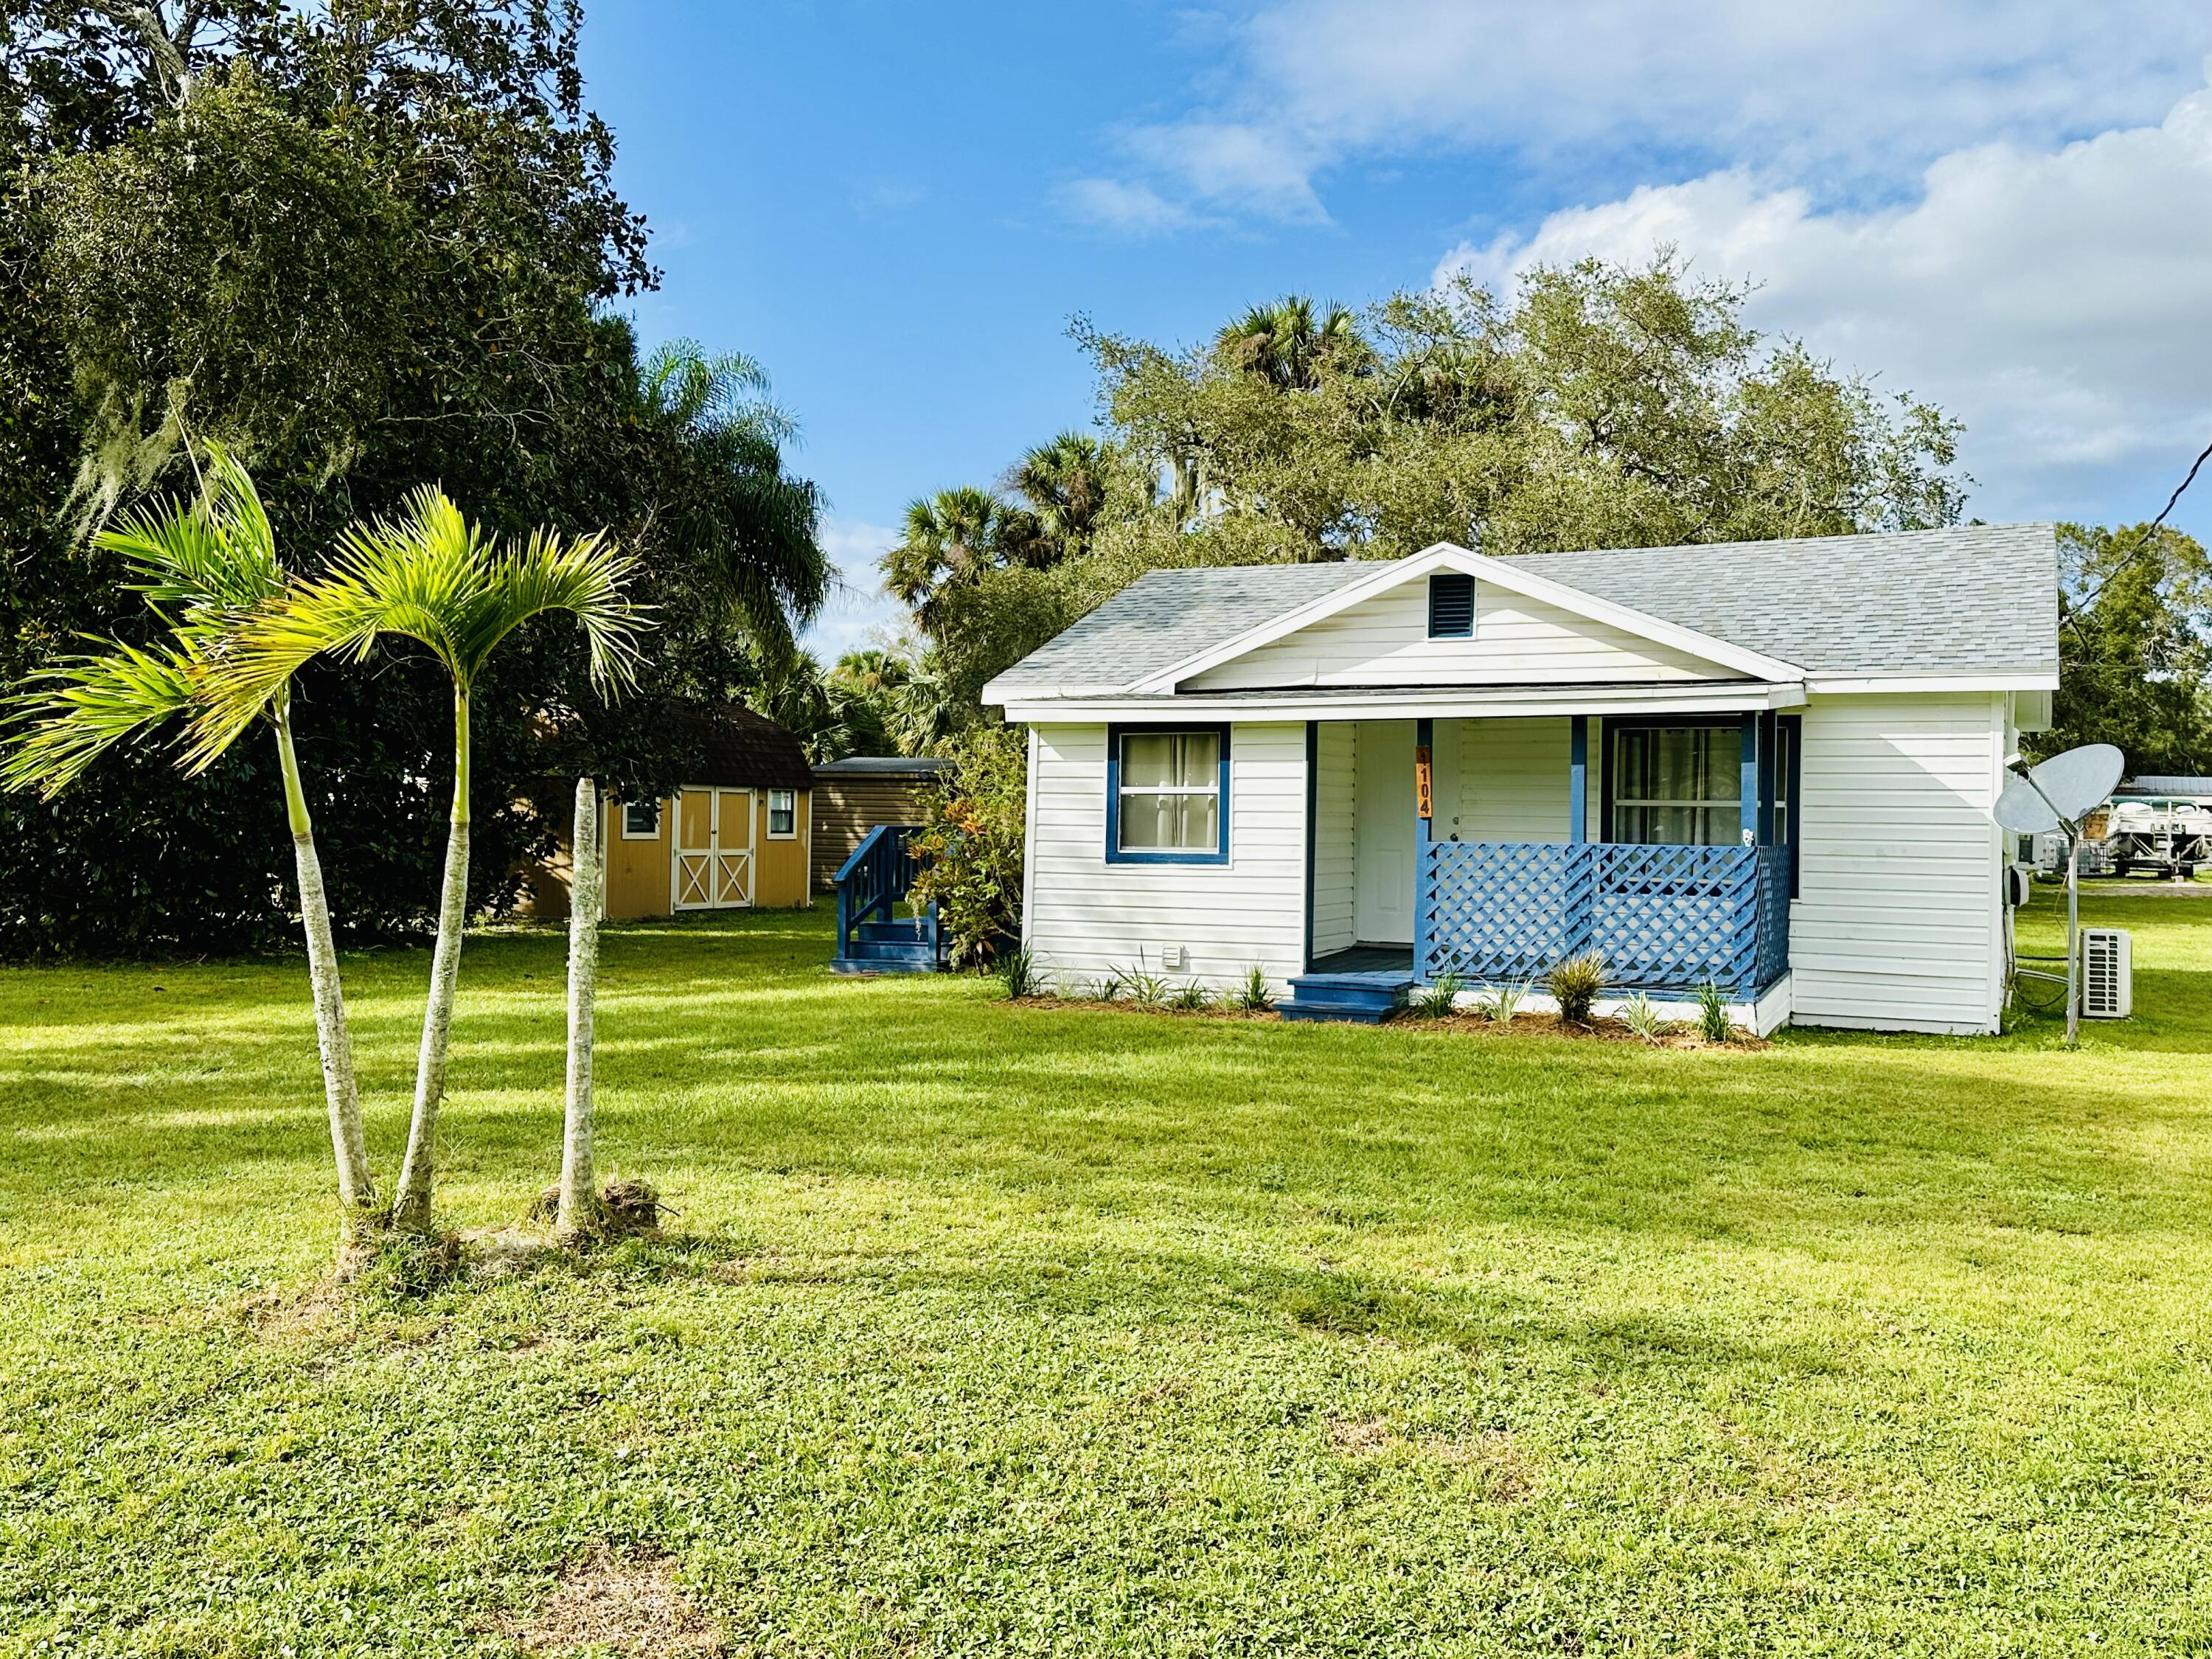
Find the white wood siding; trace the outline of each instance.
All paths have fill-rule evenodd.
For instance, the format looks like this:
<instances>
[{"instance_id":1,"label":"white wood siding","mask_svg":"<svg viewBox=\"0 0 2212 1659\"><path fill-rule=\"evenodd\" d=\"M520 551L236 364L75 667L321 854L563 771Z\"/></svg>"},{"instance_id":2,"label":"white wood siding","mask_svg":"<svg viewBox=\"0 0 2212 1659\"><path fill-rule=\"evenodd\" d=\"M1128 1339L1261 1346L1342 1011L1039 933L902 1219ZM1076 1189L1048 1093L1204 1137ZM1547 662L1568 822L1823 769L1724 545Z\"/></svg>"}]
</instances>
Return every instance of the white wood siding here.
<instances>
[{"instance_id":1,"label":"white wood siding","mask_svg":"<svg viewBox=\"0 0 2212 1659\"><path fill-rule=\"evenodd\" d=\"M1350 722L1328 722L1319 725L1316 735L1316 785L1315 793L1313 951L1318 956L1356 944L1354 850L1356 833L1357 724Z\"/></svg>"},{"instance_id":2,"label":"white wood siding","mask_svg":"<svg viewBox=\"0 0 2212 1659\"><path fill-rule=\"evenodd\" d=\"M1800 896L1791 908L1792 1015L1800 1024L1981 1033L1996 1029L2002 985L2001 836L1989 815L1999 787L2006 723L2002 695L1835 696L1814 700L1804 713Z\"/></svg>"},{"instance_id":3,"label":"white wood siding","mask_svg":"<svg viewBox=\"0 0 2212 1659\"><path fill-rule=\"evenodd\" d=\"M1255 963L1261 966L1280 994L1289 977L1304 970L1305 894L1305 735L1303 723L1236 725L1231 741L1230 861L1226 866L1106 862L1107 730L1103 725L1036 726L1032 770L1024 933L1044 978L1094 981L1107 971L1144 964L1176 983L1197 980L1221 991L1232 988ZM1189 952L1187 968L1163 969L1164 953L1179 947Z\"/></svg>"},{"instance_id":4,"label":"white wood siding","mask_svg":"<svg viewBox=\"0 0 2212 1659\"><path fill-rule=\"evenodd\" d=\"M1427 636L1427 580L1419 577L1185 682L1185 689L1220 690L1277 687L1685 680L1742 677L1676 648L1486 583L1477 583L1475 629L1472 638L1432 640Z\"/></svg>"},{"instance_id":5,"label":"white wood siding","mask_svg":"<svg viewBox=\"0 0 2212 1659\"><path fill-rule=\"evenodd\" d=\"M1461 722L1460 791L1455 821L1443 830L1465 842L1565 842L1569 835L1570 720L1565 717L1469 720ZM1595 765L1599 746L1593 720L1590 760Z\"/></svg>"}]
</instances>

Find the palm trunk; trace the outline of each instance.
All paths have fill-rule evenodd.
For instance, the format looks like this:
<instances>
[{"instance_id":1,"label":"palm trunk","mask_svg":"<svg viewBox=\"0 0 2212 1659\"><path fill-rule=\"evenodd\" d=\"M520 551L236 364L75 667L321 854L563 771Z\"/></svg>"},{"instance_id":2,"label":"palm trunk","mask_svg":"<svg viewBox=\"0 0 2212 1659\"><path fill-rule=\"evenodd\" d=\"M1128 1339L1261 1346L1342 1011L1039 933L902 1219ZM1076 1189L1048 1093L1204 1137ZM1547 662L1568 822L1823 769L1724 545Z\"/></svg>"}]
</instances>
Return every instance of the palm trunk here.
<instances>
[{"instance_id":1,"label":"palm trunk","mask_svg":"<svg viewBox=\"0 0 2212 1659\"><path fill-rule=\"evenodd\" d=\"M556 1231L560 1237L573 1237L596 1227L601 1206L595 1184L592 1158L593 1053L599 919L603 880L599 848L598 793L594 780L584 778L577 785L570 841L572 852L570 951L568 990L568 1048L562 1165Z\"/></svg>"},{"instance_id":2,"label":"palm trunk","mask_svg":"<svg viewBox=\"0 0 2212 1659\"><path fill-rule=\"evenodd\" d=\"M374 1182L366 1152L356 1072L322 872L297 762L289 715L289 697L279 696L273 710L289 826L295 847L296 872L313 994L319 1052L341 1207L340 1268L343 1271L374 1203Z\"/></svg>"},{"instance_id":3,"label":"palm trunk","mask_svg":"<svg viewBox=\"0 0 2212 1659\"><path fill-rule=\"evenodd\" d=\"M469 785L471 756L468 692L457 685L455 694L455 784L440 903L438 929L418 1057L417 1079L406 1152L392 1212L392 1225L407 1231L425 1231L429 1227L437 1118L444 1091L447 1053L455 997L466 898L470 836Z\"/></svg>"}]
</instances>

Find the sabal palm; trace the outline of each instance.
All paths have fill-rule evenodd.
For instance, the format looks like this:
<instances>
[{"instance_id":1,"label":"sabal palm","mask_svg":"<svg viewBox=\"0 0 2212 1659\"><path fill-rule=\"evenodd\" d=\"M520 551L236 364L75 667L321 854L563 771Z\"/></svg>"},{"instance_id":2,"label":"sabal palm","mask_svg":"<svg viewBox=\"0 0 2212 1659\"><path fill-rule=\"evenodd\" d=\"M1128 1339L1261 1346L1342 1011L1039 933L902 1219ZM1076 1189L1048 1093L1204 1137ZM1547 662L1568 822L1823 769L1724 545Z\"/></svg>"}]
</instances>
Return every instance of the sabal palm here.
<instances>
[{"instance_id":1,"label":"sabal palm","mask_svg":"<svg viewBox=\"0 0 2212 1659\"><path fill-rule=\"evenodd\" d=\"M41 672L16 705L27 728L0 767L0 785L54 797L111 747L132 734L194 711L203 700L209 665L233 649L244 619L281 592L285 580L268 517L247 470L219 447L211 446L198 497L163 514L139 509L97 538L99 545L124 557L139 580L133 585L170 624L167 640L143 649L114 641L105 653L79 658ZM278 750L314 1000L319 1053L342 1207L342 1261L375 1198L364 1141L355 1064L319 860L293 740L289 675L266 681L218 744L202 747L195 770L211 762L257 718L270 722Z\"/></svg>"},{"instance_id":2,"label":"sabal palm","mask_svg":"<svg viewBox=\"0 0 2212 1659\"><path fill-rule=\"evenodd\" d=\"M391 1213L395 1226L420 1230L429 1224L437 1114L441 1103L465 903L470 854L471 697L498 647L525 622L548 612L568 612L580 623L589 644L592 681L604 691L633 684L638 665L636 635L649 622L623 592L633 563L599 534L568 538L542 529L518 543L498 546L441 492L425 489L411 495L400 519L352 527L345 533L329 574L295 586L246 620L231 647L204 677L210 695L195 709L193 759L210 758L265 693L318 653L361 661L386 637L410 639L428 648L452 678L454 698L454 792L408 1146Z\"/></svg>"},{"instance_id":3,"label":"sabal palm","mask_svg":"<svg viewBox=\"0 0 2212 1659\"><path fill-rule=\"evenodd\" d=\"M1287 390L1310 389L1317 384L1321 365L1328 356L1356 348L1359 341L1354 313L1334 302L1318 307L1310 296L1292 295L1270 304L1255 307L1220 331L1216 345L1240 366Z\"/></svg>"},{"instance_id":4,"label":"sabal palm","mask_svg":"<svg viewBox=\"0 0 2212 1659\"><path fill-rule=\"evenodd\" d=\"M1107 454L1099 441L1085 434L1072 431L1060 434L1048 443L1031 449L1007 476L1006 483L1027 500L1060 557L1082 553L1105 504L1107 484Z\"/></svg>"},{"instance_id":5,"label":"sabal palm","mask_svg":"<svg viewBox=\"0 0 2212 1659\"><path fill-rule=\"evenodd\" d=\"M912 610L922 611L944 580L972 575L995 564L995 531L1004 504L987 490L961 486L911 502L907 510L902 539L883 556L889 590Z\"/></svg>"}]
</instances>

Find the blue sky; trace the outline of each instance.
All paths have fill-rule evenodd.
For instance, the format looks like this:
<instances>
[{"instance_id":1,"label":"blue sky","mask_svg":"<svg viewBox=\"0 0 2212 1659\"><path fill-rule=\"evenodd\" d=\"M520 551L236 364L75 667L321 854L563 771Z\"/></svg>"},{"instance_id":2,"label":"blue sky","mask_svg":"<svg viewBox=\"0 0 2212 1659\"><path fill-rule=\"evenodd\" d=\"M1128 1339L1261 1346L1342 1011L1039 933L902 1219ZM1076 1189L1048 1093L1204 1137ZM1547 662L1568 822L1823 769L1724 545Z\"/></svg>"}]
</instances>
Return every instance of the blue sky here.
<instances>
[{"instance_id":1,"label":"blue sky","mask_svg":"<svg viewBox=\"0 0 2212 1659\"><path fill-rule=\"evenodd\" d=\"M618 185L650 220L665 285L634 307L648 341L685 334L762 360L805 433L799 462L831 497L830 545L854 586L816 629L820 647L839 650L890 615L868 592L870 562L909 498L954 483L988 483L1026 446L1093 416L1091 380L1065 329L1079 312L1112 330L1184 343L1249 302L1294 289L1361 303L1460 268L1504 286L1528 263L1676 245L1701 272L1759 282L1753 319L1966 417L1973 514L1990 519L2147 516L2212 433L2212 18L2174 4L1930 4L1880 0L1832 9L1754 3L1511 5L1454 0L1279 0L1218 9L1146 3L991 6L600 2L586 14L587 93L619 138ZM2176 519L2212 534L2212 483Z\"/></svg>"}]
</instances>

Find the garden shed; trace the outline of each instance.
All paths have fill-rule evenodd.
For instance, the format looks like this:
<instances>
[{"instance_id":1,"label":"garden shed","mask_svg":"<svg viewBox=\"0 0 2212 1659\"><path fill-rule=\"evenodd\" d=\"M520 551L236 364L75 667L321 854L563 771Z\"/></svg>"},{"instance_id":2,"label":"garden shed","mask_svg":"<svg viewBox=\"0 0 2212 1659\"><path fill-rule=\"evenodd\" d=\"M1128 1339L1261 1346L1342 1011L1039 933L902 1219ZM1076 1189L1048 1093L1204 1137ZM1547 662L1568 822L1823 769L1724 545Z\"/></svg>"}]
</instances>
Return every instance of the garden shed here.
<instances>
[{"instance_id":1,"label":"garden shed","mask_svg":"<svg viewBox=\"0 0 2212 1659\"><path fill-rule=\"evenodd\" d=\"M814 887L825 890L833 886L838 868L874 827L880 825L918 825L926 820L927 798L952 765L947 758L920 757L853 757L814 766L814 836L811 864Z\"/></svg>"},{"instance_id":2,"label":"garden shed","mask_svg":"<svg viewBox=\"0 0 2212 1659\"><path fill-rule=\"evenodd\" d=\"M661 716L690 723L689 736L702 757L690 781L661 800L626 801L611 794L602 799L601 830L605 885L604 915L611 919L667 915L701 909L805 907L811 902L808 875L812 834L812 772L797 735L775 721L739 705L682 709ZM567 915L569 852L565 845L532 878L532 914L550 919Z\"/></svg>"}]
</instances>

